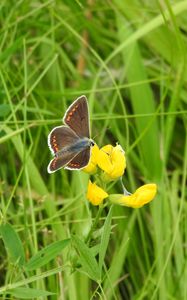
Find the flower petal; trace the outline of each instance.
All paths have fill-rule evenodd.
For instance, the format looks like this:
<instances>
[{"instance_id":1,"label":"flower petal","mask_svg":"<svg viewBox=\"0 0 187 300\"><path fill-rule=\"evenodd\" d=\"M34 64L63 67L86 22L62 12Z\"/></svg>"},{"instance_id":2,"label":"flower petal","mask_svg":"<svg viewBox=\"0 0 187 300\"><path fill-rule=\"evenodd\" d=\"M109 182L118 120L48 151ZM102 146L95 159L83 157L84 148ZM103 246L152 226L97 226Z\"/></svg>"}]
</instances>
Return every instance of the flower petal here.
<instances>
[{"instance_id":1,"label":"flower petal","mask_svg":"<svg viewBox=\"0 0 187 300\"><path fill-rule=\"evenodd\" d=\"M157 190L157 185L152 183L153 184L148 184L144 185L137 189L135 193L133 194L137 197L136 198L137 203L139 203L143 202L143 205L151 201L152 201L156 194Z\"/></svg>"},{"instance_id":2,"label":"flower petal","mask_svg":"<svg viewBox=\"0 0 187 300\"><path fill-rule=\"evenodd\" d=\"M104 199L108 197L108 194L101 188L94 183L93 183L90 181L89 180L87 195L87 199L94 205L100 205L103 201Z\"/></svg>"},{"instance_id":3,"label":"flower petal","mask_svg":"<svg viewBox=\"0 0 187 300\"><path fill-rule=\"evenodd\" d=\"M111 195L109 196L109 200L113 203L117 204L134 208L139 208L153 200L154 196L155 197L157 190L157 185L153 183L151 184L146 184L137 189L134 194L128 195L118 195L120 194Z\"/></svg>"},{"instance_id":4,"label":"flower petal","mask_svg":"<svg viewBox=\"0 0 187 300\"><path fill-rule=\"evenodd\" d=\"M97 164L99 152L99 147L95 144L91 149L91 155L90 160L87 166L84 168L83 169L84 172L92 174L96 172L97 168Z\"/></svg>"},{"instance_id":5,"label":"flower petal","mask_svg":"<svg viewBox=\"0 0 187 300\"><path fill-rule=\"evenodd\" d=\"M111 159L112 147L113 149L112 145L107 145L103 147L102 147L99 152L98 159L98 165L101 169L107 173L108 173L112 172L113 168L112 162Z\"/></svg>"},{"instance_id":6,"label":"flower petal","mask_svg":"<svg viewBox=\"0 0 187 300\"><path fill-rule=\"evenodd\" d=\"M126 167L126 161L123 149L122 148L120 145L118 145L114 147L111 145L106 145L100 149L98 161L98 165L104 172L103 180L104 179L106 179L106 181L114 180L122 176Z\"/></svg>"},{"instance_id":7,"label":"flower petal","mask_svg":"<svg viewBox=\"0 0 187 300\"><path fill-rule=\"evenodd\" d=\"M113 171L110 174L111 178L113 178L114 179L122 176L126 167L126 161L123 149L122 148L120 145L117 145L117 146L113 148L113 151L111 156L113 165L114 165Z\"/></svg>"}]
</instances>

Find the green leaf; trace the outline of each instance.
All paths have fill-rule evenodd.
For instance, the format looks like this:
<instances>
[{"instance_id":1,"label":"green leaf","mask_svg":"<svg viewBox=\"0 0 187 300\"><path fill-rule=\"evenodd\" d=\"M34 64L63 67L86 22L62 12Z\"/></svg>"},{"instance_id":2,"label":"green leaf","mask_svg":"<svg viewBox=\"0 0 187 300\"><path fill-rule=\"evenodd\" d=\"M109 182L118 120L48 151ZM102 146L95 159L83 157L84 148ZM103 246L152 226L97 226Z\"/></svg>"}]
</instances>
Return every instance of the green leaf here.
<instances>
[{"instance_id":1,"label":"green leaf","mask_svg":"<svg viewBox=\"0 0 187 300\"><path fill-rule=\"evenodd\" d=\"M99 267L95 258L93 254L91 249L80 239L76 236L74 236L73 239L75 247L77 250L79 254L80 262L83 268L90 278L91 278L96 281L99 281L100 279L100 274Z\"/></svg>"},{"instance_id":2,"label":"green leaf","mask_svg":"<svg viewBox=\"0 0 187 300\"><path fill-rule=\"evenodd\" d=\"M12 262L15 263L16 263L20 266L24 265L25 261L25 256L23 247L20 239L18 235L14 229L9 223L5 223L0 225L0 233L1 233L4 244Z\"/></svg>"},{"instance_id":3,"label":"green leaf","mask_svg":"<svg viewBox=\"0 0 187 300\"><path fill-rule=\"evenodd\" d=\"M6 292L9 293L15 297L17 297L19 299L27 299L36 298L44 296L52 295L55 294L48 291L36 289L28 288L19 287L21 288L16 288Z\"/></svg>"},{"instance_id":4,"label":"green leaf","mask_svg":"<svg viewBox=\"0 0 187 300\"><path fill-rule=\"evenodd\" d=\"M58 241L51 244L47 246L41 250L28 261L25 265L26 270L33 270L38 268L46 264L53 259L69 244L70 240L71 239L66 239L64 240Z\"/></svg>"},{"instance_id":5,"label":"green leaf","mask_svg":"<svg viewBox=\"0 0 187 300\"><path fill-rule=\"evenodd\" d=\"M108 214L103 227L103 231L102 233L100 246L99 255L99 267L101 273L102 267L104 260L108 245L110 236L111 229L111 225L112 215L113 206L112 205Z\"/></svg>"},{"instance_id":6,"label":"green leaf","mask_svg":"<svg viewBox=\"0 0 187 300\"><path fill-rule=\"evenodd\" d=\"M13 42L15 43L13 43L9 46L5 49L7 50L1 51L0 57L0 61L2 62L7 59L11 59L9 58L13 56L11 55L16 52L20 47L21 46L22 46L23 41L23 37L19 37L18 39Z\"/></svg>"},{"instance_id":7,"label":"green leaf","mask_svg":"<svg viewBox=\"0 0 187 300\"><path fill-rule=\"evenodd\" d=\"M128 83L137 82L140 80L144 80L145 81L144 85L140 85L129 87L131 98L131 103L133 110L134 114L147 114L151 113L156 115L156 107L154 99L154 95L149 82L145 82L148 80L147 70L144 64L143 58L140 49L139 44L135 42L122 51L122 56L124 63L128 66L126 72L126 76ZM160 152L159 138L158 123L156 117L147 117L145 118L139 118L135 119L135 123L136 127L139 137L139 142L138 146L144 162L145 167L144 171L147 173L146 176L152 178L153 174L152 170L154 170L154 176L159 179L161 167ZM133 31L128 25L128 21L122 16L118 15L117 20L119 35L120 42L123 43L124 37L127 38L132 35ZM152 169L148 167L152 165Z\"/></svg>"},{"instance_id":8,"label":"green leaf","mask_svg":"<svg viewBox=\"0 0 187 300\"><path fill-rule=\"evenodd\" d=\"M0 107L0 117L4 117L7 116L10 111L10 105L8 104L1 104Z\"/></svg>"},{"instance_id":9,"label":"green leaf","mask_svg":"<svg viewBox=\"0 0 187 300\"><path fill-rule=\"evenodd\" d=\"M30 177L32 187L36 190L36 192L42 196L46 195L45 196L44 206L47 213L49 217L53 217L57 214L56 207L53 202L49 196L48 188L47 187L37 167L29 153L25 148L26 147L22 142L21 136L14 136L14 134L15 130L10 129L8 126L4 125L3 128L7 135L12 136L11 140L17 152L17 153L23 163L24 154L24 150L25 151L27 159L27 167L29 174L29 179ZM58 216L57 218L56 216L55 221L52 225L52 227L56 232L57 236L61 239L62 239L64 235L63 232L63 227ZM17 131L21 129L22 129L22 127L17 130ZM1 137L0 141L1 143L2 139Z\"/></svg>"}]
</instances>

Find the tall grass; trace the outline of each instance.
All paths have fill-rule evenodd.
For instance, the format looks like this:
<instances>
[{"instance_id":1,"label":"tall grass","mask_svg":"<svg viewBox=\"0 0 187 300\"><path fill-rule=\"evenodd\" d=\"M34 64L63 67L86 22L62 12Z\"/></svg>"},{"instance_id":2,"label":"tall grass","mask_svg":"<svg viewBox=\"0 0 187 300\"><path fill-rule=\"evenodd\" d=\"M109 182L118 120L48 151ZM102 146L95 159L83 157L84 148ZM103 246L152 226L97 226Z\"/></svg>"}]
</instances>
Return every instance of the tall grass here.
<instances>
[{"instance_id":1,"label":"tall grass","mask_svg":"<svg viewBox=\"0 0 187 300\"><path fill-rule=\"evenodd\" d=\"M0 289L1 299L131 299L136 300L149 299L187 299L187 258L186 254L187 232L186 182L187 174L187 88L186 50L187 46L187 1L93 1L8 1L2 0L0 4L0 104L0 215L1 219L0 230ZM132 192L143 183L156 182L158 186L158 193L156 199L148 205L136 210L115 206L110 209L110 204L98 215L99 209L88 204L86 193L89 176L82 172L61 170L51 175L47 174L47 166L51 157L47 144L47 136L52 128L61 124L62 117L67 107L78 96L83 94L88 98L91 118L92 136L100 147L109 143L115 145L117 141L125 149L127 161L127 169L123 178L124 185ZM87 238L96 218L99 220L91 239ZM110 188L115 192L121 193L120 185L116 184Z\"/></svg>"}]
</instances>

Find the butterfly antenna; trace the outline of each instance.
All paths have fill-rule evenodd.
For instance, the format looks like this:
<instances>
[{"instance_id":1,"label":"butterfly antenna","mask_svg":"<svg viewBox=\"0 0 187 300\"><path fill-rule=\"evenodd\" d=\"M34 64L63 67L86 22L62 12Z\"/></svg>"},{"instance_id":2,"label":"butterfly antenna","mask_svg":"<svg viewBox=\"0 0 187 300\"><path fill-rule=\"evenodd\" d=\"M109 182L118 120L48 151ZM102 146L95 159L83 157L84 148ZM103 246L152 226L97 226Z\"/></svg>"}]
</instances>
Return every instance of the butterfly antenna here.
<instances>
[{"instance_id":1,"label":"butterfly antenna","mask_svg":"<svg viewBox=\"0 0 187 300\"><path fill-rule=\"evenodd\" d=\"M93 138L94 141L96 137L99 136L99 132L98 134L96 134Z\"/></svg>"},{"instance_id":2,"label":"butterfly antenna","mask_svg":"<svg viewBox=\"0 0 187 300\"><path fill-rule=\"evenodd\" d=\"M100 133L97 133L93 138L93 141L98 135L99 137ZM107 127L106 130L107 131L112 127Z\"/></svg>"}]
</instances>

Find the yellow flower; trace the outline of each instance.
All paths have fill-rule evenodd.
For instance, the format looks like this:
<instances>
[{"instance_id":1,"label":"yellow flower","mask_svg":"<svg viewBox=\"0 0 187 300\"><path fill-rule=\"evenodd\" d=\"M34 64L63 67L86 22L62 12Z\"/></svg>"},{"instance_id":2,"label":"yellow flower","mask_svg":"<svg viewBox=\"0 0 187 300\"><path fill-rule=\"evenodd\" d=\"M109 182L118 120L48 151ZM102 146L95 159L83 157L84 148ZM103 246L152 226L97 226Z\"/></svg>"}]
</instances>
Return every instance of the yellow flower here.
<instances>
[{"instance_id":1,"label":"yellow flower","mask_svg":"<svg viewBox=\"0 0 187 300\"><path fill-rule=\"evenodd\" d=\"M104 199L108 197L108 194L101 188L94 183L93 183L90 181L89 180L87 195L87 199L94 205L100 205L103 201Z\"/></svg>"},{"instance_id":2,"label":"yellow flower","mask_svg":"<svg viewBox=\"0 0 187 300\"><path fill-rule=\"evenodd\" d=\"M119 145L118 145L114 147L111 145L106 145L100 149L98 157L98 166L104 171L104 175L103 179L107 181L110 180L114 180L122 176L126 167L126 161L124 152L121 146Z\"/></svg>"},{"instance_id":3,"label":"yellow flower","mask_svg":"<svg viewBox=\"0 0 187 300\"><path fill-rule=\"evenodd\" d=\"M96 172L97 167L97 163L99 151L99 147L95 144L91 149L91 157L89 162L87 166L84 168L83 169L84 172L92 174Z\"/></svg>"},{"instance_id":4,"label":"yellow flower","mask_svg":"<svg viewBox=\"0 0 187 300\"><path fill-rule=\"evenodd\" d=\"M151 184L146 184L137 189L134 194L128 195L119 195L121 194L110 195L109 200L113 203L134 208L139 208L153 200L154 196L155 197L157 190L157 185L153 183Z\"/></svg>"}]
</instances>

